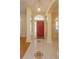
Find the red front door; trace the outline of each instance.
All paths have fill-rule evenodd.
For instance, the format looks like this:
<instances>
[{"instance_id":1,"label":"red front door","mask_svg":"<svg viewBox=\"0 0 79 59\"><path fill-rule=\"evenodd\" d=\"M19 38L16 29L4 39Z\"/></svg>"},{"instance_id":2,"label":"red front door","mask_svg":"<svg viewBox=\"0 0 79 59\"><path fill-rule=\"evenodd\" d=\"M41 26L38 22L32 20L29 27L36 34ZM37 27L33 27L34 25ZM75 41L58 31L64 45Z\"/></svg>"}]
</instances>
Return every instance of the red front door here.
<instances>
[{"instance_id":1,"label":"red front door","mask_svg":"<svg viewBox=\"0 0 79 59\"><path fill-rule=\"evenodd\" d=\"M38 39L43 38L44 38L44 21L37 21L37 37Z\"/></svg>"}]
</instances>

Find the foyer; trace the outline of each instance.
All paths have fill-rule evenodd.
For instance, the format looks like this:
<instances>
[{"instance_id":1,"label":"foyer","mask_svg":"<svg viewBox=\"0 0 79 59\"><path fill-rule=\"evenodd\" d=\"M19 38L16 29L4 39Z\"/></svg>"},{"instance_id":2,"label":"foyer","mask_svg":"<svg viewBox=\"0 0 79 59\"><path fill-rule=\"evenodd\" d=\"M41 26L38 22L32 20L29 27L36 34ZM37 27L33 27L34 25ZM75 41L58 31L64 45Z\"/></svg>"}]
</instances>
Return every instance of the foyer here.
<instances>
[{"instance_id":1,"label":"foyer","mask_svg":"<svg viewBox=\"0 0 79 59\"><path fill-rule=\"evenodd\" d=\"M20 42L20 59L59 59L59 55L58 42L58 20L59 22L58 17L58 0L20 0L21 3L19 4L21 4L20 9L21 7L20 12L20 18L21 22L20 20L21 25L20 30L21 28L20 33L20 39L21 37Z\"/></svg>"}]
</instances>

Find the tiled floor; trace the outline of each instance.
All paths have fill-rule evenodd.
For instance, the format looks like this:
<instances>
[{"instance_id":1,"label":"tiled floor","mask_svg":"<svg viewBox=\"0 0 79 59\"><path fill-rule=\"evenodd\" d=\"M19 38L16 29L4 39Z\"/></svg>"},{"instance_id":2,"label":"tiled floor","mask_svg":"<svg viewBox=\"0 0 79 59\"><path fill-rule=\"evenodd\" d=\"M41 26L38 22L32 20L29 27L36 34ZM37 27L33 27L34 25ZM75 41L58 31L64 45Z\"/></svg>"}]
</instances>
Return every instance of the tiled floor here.
<instances>
[{"instance_id":1,"label":"tiled floor","mask_svg":"<svg viewBox=\"0 0 79 59\"><path fill-rule=\"evenodd\" d=\"M23 58L24 59L38 59L34 56L37 51L40 51L43 55L44 56L40 58L42 59L58 59L58 49L57 42L58 44L57 40L52 41L54 42L49 43L44 39L38 41L37 39L34 39L31 43L28 49Z\"/></svg>"}]
</instances>

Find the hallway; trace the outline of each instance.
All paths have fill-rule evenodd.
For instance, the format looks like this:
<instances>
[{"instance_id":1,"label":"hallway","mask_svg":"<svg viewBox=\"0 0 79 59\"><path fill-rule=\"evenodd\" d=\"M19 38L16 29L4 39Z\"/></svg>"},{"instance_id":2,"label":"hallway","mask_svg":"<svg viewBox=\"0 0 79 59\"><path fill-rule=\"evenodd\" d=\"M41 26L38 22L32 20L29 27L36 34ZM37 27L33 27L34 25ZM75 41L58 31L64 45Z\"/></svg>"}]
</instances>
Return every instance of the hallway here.
<instances>
[{"instance_id":1,"label":"hallway","mask_svg":"<svg viewBox=\"0 0 79 59\"><path fill-rule=\"evenodd\" d=\"M58 39L58 20L59 22L58 17L58 0L21 0L21 16L20 14L21 18L21 25L20 29L21 27L20 36L22 37L26 37L25 41L27 42L25 43L30 43L29 47L25 48L27 49L23 48L25 51L23 56L22 59L59 59ZM24 44L23 47L25 46Z\"/></svg>"},{"instance_id":2,"label":"hallway","mask_svg":"<svg viewBox=\"0 0 79 59\"><path fill-rule=\"evenodd\" d=\"M23 59L38 59L35 56L36 51L40 51L42 53L42 56L41 59L58 59L58 48L57 48L57 43L59 43L56 41L54 43L52 42L49 43L45 39L39 39L39 40L35 39L34 41L32 41L27 51L25 52L25 55L24 55ZM37 41L36 40L37 40Z\"/></svg>"}]
</instances>

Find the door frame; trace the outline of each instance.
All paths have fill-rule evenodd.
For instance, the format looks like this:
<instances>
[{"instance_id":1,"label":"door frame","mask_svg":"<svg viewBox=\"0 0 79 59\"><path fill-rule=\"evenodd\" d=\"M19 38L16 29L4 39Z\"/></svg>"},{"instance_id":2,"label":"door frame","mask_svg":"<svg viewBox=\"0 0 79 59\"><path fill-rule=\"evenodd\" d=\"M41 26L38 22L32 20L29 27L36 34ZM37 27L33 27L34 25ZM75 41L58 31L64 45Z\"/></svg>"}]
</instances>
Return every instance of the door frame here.
<instances>
[{"instance_id":1,"label":"door frame","mask_svg":"<svg viewBox=\"0 0 79 59\"><path fill-rule=\"evenodd\" d=\"M34 27L33 25L34 29L34 38L37 39L38 39L36 34L37 34L35 31L36 27L35 22L40 21L44 21L44 40L45 38L45 20L34 20L33 24L34 22Z\"/></svg>"}]
</instances>

